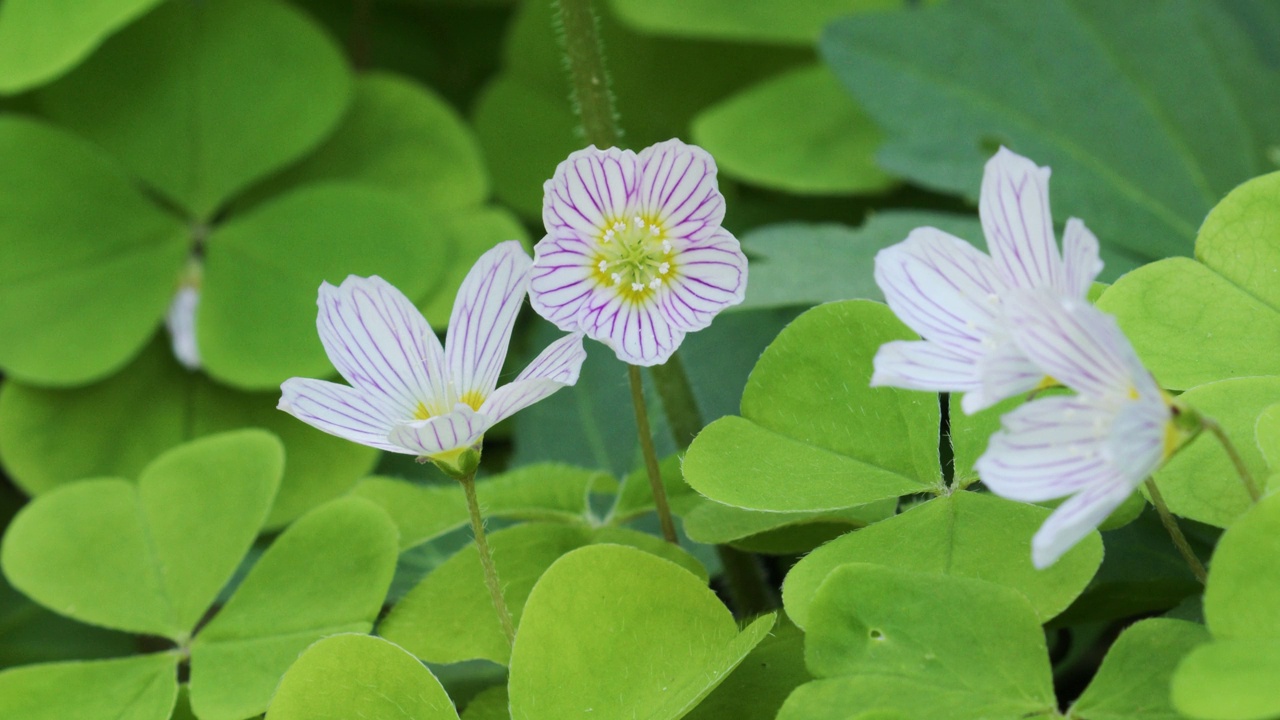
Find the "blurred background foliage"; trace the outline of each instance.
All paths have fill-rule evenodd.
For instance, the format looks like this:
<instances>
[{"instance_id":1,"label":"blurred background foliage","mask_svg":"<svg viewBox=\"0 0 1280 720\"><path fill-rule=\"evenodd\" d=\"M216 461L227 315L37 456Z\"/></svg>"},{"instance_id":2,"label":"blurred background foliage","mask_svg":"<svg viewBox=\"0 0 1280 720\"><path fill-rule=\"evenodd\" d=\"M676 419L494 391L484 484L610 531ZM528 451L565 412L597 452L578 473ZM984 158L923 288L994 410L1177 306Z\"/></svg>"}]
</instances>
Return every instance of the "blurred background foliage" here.
<instances>
[{"instance_id":1,"label":"blurred background foliage","mask_svg":"<svg viewBox=\"0 0 1280 720\"><path fill-rule=\"evenodd\" d=\"M548 0L0 0L0 432L0 461L11 484L0 495L0 517L8 517L29 497L86 477L135 477L160 454L193 438L245 427L267 428L282 440L287 458L277 498L262 527L272 533L373 474L432 482L408 457L389 457L321 434L275 410L279 383L289 377L333 375L314 332L315 288L351 274L384 276L412 297L441 332L461 277L480 253L503 239L540 239L542 185L565 155L582 146ZM871 257L918 225L935 225L981 245L975 206L983 162L1001 144L1053 168L1054 218L1082 217L1102 240L1108 281L1148 260L1191 253L1199 222L1228 190L1280 162L1280 8L1259 0L1174 0L1142 7L1102 0L903 2L882 0L600 0L596 4L626 145L636 149L675 136L703 145L718 159L730 228L753 258L747 302L686 341L682 353L705 422L734 412L761 350L805 307L837 298L879 298L871 276ZM486 438L487 473L547 462L567 463L606 475L573 487L610 495L639 459L623 366L594 344L579 384L528 410ZM0 666L52 659L114 656L139 649L134 638L61 619L0 584ZM800 553L870 516L769 518L709 503L684 490L676 500L691 534L764 552ZM401 558L393 599L462 544L450 515ZM198 289L196 368L176 360L164 317L181 287ZM555 331L528 313L515 339L511 367L520 367ZM648 507L622 484L619 521L632 521ZM660 412L653 412L662 453L677 449ZM1165 581L1169 603L1187 594L1181 576ZM356 494L379 495L378 481L365 479Z\"/></svg>"}]
</instances>

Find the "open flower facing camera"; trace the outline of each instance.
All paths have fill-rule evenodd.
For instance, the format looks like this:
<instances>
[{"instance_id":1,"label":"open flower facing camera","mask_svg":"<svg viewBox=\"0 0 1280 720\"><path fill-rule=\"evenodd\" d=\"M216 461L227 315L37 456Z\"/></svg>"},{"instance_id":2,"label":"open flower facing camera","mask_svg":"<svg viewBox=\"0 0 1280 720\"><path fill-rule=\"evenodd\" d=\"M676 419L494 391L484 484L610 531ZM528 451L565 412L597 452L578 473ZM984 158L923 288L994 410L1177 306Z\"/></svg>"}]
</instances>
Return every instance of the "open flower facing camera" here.
<instances>
[{"instance_id":1,"label":"open flower facing camera","mask_svg":"<svg viewBox=\"0 0 1280 720\"><path fill-rule=\"evenodd\" d=\"M676 351L686 333L706 328L719 311L743 301L748 264L736 238L720 226L724 213L724 201L717 187L715 162L706 151L673 139L635 153L629 150L587 148L569 155L544 187L543 218L547 234L536 246L530 293L535 310L563 330L583 332L613 349L620 359L634 365L648 366L664 363Z\"/></svg>"}]
</instances>

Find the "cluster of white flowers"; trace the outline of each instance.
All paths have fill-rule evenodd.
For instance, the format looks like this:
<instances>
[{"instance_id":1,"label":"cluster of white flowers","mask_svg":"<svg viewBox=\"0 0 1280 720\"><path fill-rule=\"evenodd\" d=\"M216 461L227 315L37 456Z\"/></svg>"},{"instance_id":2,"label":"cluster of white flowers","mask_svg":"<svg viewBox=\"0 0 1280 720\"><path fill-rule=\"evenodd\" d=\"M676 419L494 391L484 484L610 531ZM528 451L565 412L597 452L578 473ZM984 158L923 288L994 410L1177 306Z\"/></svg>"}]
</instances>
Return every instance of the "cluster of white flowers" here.
<instances>
[{"instance_id":1,"label":"cluster of white flowers","mask_svg":"<svg viewBox=\"0 0 1280 720\"><path fill-rule=\"evenodd\" d=\"M877 254L875 276L894 312L925 340L887 343L877 354L872 384L964 394L961 406L969 414L1025 392L1060 386L1075 392L1031 400L1006 415L976 466L982 481L997 495L1033 503L1067 496L1031 541L1035 566L1048 567L1099 524L1187 439L1177 416L1184 410L1156 384L1113 319L1090 304L1085 296L1101 267L1097 241L1079 219L1068 219L1060 253L1054 236L1048 200L1049 171L1002 147L986 166L980 198L980 216L991 255L984 254L963 241L933 228L918 228L904 241Z\"/></svg>"}]
</instances>

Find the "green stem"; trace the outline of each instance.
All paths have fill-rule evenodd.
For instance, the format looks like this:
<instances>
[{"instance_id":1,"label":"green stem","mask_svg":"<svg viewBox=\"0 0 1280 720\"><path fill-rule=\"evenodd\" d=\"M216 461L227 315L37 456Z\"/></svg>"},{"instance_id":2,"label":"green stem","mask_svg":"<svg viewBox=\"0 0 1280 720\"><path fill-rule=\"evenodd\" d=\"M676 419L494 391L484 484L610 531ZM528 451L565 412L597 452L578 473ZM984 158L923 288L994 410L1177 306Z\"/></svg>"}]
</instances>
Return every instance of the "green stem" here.
<instances>
[{"instance_id":1,"label":"green stem","mask_svg":"<svg viewBox=\"0 0 1280 720\"><path fill-rule=\"evenodd\" d=\"M628 365L631 390L638 434L651 487L664 538L670 543L679 544L661 475L660 468L650 429L640 370L636 365Z\"/></svg>"},{"instance_id":2,"label":"green stem","mask_svg":"<svg viewBox=\"0 0 1280 720\"><path fill-rule=\"evenodd\" d=\"M1207 583L1207 574L1203 565L1192 549L1173 516L1169 511L1158 487L1152 478L1146 478L1145 485L1152 502L1155 507L1166 530L1172 538L1174 544L1189 566L1193 574L1202 585Z\"/></svg>"},{"instance_id":3,"label":"green stem","mask_svg":"<svg viewBox=\"0 0 1280 720\"><path fill-rule=\"evenodd\" d=\"M603 149L619 145L621 136L607 73L605 69L597 19L592 9L590 0L558 0L559 22L562 31L561 40L572 82L572 98L583 124L583 131L587 142Z\"/></svg>"},{"instance_id":4,"label":"green stem","mask_svg":"<svg viewBox=\"0 0 1280 720\"><path fill-rule=\"evenodd\" d=\"M1211 432L1219 441L1232 462L1241 479L1242 483L1253 501L1257 502L1261 497L1261 493L1249 470L1237 450L1231 442L1222 427L1212 418L1201 416L1201 423L1203 427Z\"/></svg>"},{"instance_id":5,"label":"green stem","mask_svg":"<svg viewBox=\"0 0 1280 720\"><path fill-rule=\"evenodd\" d=\"M740 617L751 617L759 615L776 606L776 600L765 583L762 571L755 556L728 545L721 545L716 548L724 571L730 595Z\"/></svg>"},{"instance_id":6,"label":"green stem","mask_svg":"<svg viewBox=\"0 0 1280 720\"><path fill-rule=\"evenodd\" d=\"M457 479L463 488L469 510L472 529L483 569L486 583L492 602L509 645L514 645L515 633L514 624L502 593L501 586L491 552L485 534L484 523L479 506L475 487L474 472Z\"/></svg>"},{"instance_id":7,"label":"green stem","mask_svg":"<svg viewBox=\"0 0 1280 720\"><path fill-rule=\"evenodd\" d=\"M684 369L678 352L672 354L666 363L651 368L651 373L663 405L677 447L682 450L686 450L703 427L703 421L688 376Z\"/></svg>"}]
</instances>

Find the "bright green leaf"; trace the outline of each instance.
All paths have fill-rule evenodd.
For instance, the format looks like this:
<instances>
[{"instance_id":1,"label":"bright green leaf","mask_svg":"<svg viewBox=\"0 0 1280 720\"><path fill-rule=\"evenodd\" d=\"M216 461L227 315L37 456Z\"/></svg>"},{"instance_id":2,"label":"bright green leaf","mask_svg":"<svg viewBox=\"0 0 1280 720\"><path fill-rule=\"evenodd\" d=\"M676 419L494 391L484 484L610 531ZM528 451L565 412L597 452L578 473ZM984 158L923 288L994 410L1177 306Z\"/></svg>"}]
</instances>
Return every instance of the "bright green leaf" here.
<instances>
[{"instance_id":1,"label":"bright green leaf","mask_svg":"<svg viewBox=\"0 0 1280 720\"><path fill-rule=\"evenodd\" d=\"M1182 450L1155 474L1155 479L1170 510L1176 514L1220 527L1227 527L1249 507L1250 498L1233 464L1212 434L1204 432L1194 443ZM1264 409L1280 400L1280 377L1259 377L1225 380L1196 387L1181 395L1180 399L1196 410L1215 419L1224 428L1256 480L1265 482L1267 465L1256 443L1251 441L1258 417Z\"/></svg>"},{"instance_id":2,"label":"bright green leaf","mask_svg":"<svg viewBox=\"0 0 1280 720\"><path fill-rule=\"evenodd\" d=\"M309 186L269 202L215 230L209 238L201 303L197 314L198 340L203 363L213 377L245 390L273 389L290 376L323 377L333 372L316 332L316 296L322 280L337 285L348 275L380 275L411 299L419 297L441 276L443 268L432 262L432 254L441 248L442 235L406 200L391 193L353 185Z\"/></svg>"},{"instance_id":3,"label":"bright green leaf","mask_svg":"<svg viewBox=\"0 0 1280 720\"><path fill-rule=\"evenodd\" d=\"M1119 280L1103 297L1098 305L1117 315L1121 325L1155 376L1167 387L1181 389L1232 377L1278 374L1280 366L1272 349L1280 335L1280 294L1274 289L1276 273L1280 273L1280 244L1271 228L1280 220L1280 206L1274 198L1280 189L1280 173L1273 173L1245 182L1217 204L1201 226L1196 245L1197 263L1177 258L1147 266Z\"/></svg>"},{"instance_id":4,"label":"bright green leaf","mask_svg":"<svg viewBox=\"0 0 1280 720\"><path fill-rule=\"evenodd\" d=\"M1179 666L1172 682L1172 702L1182 716L1199 720L1270 720L1280 715L1280 688L1274 680L1280 673L1280 646L1273 637L1265 640L1241 639L1208 643L1192 651Z\"/></svg>"},{"instance_id":5,"label":"bright green leaf","mask_svg":"<svg viewBox=\"0 0 1280 720\"><path fill-rule=\"evenodd\" d=\"M396 530L388 517L377 506L359 498L345 498L326 504L297 520L272 544L217 615L198 634L191 646L191 705L201 720L238 720L264 711L280 679L302 650L324 636L344 632L368 632L381 607L395 567L397 552Z\"/></svg>"},{"instance_id":6,"label":"bright green leaf","mask_svg":"<svg viewBox=\"0 0 1280 720\"><path fill-rule=\"evenodd\" d=\"M950 696L958 704L982 711L976 715L935 712L931 717L1031 717L1057 708L1042 628L1034 610L1019 592L980 580L906 571L873 565L855 564L838 568L827 577L814 600L806 637L806 659L810 670L818 677L856 676L868 688L918 689L923 693ZM893 699L891 695L860 704L859 710L910 710L920 697Z\"/></svg>"},{"instance_id":7,"label":"bright green leaf","mask_svg":"<svg viewBox=\"0 0 1280 720\"><path fill-rule=\"evenodd\" d=\"M535 720L634 716L662 720L680 719L720 684L773 627L774 615L762 617L740 632L731 615L699 577L670 562L636 549L611 545L599 545L578 549L559 559L545 572L529 597L511 658L509 689L514 720Z\"/></svg>"},{"instance_id":8,"label":"bright green leaf","mask_svg":"<svg viewBox=\"0 0 1280 720\"><path fill-rule=\"evenodd\" d=\"M67 71L89 54L107 37L156 5L162 0L8 0L0 8L0 93L9 94L26 90L48 81Z\"/></svg>"},{"instance_id":9,"label":"bright green leaf","mask_svg":"<svg viewBox=\"0 0 1280 720\"><path fill-rule=\"evenodd\" d=\"M123 366L145 344L167 309L189 245L184 226L147 199L115 163L84 141L44 124L11 116L0 116L0 155L7 159L0 171L0 334L8 340L0 345L0 365L9 377L42 384L75 385L101 378Z\"/></svg>"},{"instance_id":10,"label":"bright green leaf","mask_svg":"<svg viewBox=\"0 0 1280 720\"><path fill-rule=\"evenodd\" d=\"M1280 338L1280 312L1268 306L1200 263L1185 258L1173 258L1150 264L1121 278L1100 298L1099 307L1117 316L1119 323L1150 370L1163 386L1173 389L1185 389L1221 379L1280 373L1280 364L1268 338Z\"/></svg>"},{"instance_id":11,"label":"bright green leaf","mask_svg":"<svg viewBox=\"0 0 1280 720\"><path fill-rule=\"evenodd\" d=\"M231 195L312 149L335 127L347 105L351 81L339 48L301 12L276 0L220 0L216 2L169 2L103 44L90 60L40 93L43 107L53 119L104 147L149 183L204 221Z\"/></svg>"},{"instance_id":12,"label":"bright green leaf","mask_svg":"<svg viewBox=\"0 0 1280 720\"><path fill-rule=\"evenodd\" d=\"M1141 621L1125 629L1112 645L1088 688L1073 704L1067 716L1071 720L1180 720L1181 716L1172 708L1169 687L1175 670L1184 656L1210 638L1203 625L1179 620L1155 618Z\"/></svg>"},{"instance_id":13,"label":"bright green leaf","mask_svg":"<svg viewBox=\"0 0 1280 720\"><path fill-rule=\"evenodd\" d=\"M904 513L846 535L810 553L788 573L782 590L788 616L804 628L809 626L814 601L832 571L847 563L869 563L898 569L984 580L1017 590L1027 597L1042 623L1060 613L1084 590L1102 561L1102 542L1097 533L1092 533L1049 568L1039 571L1031 564L1030 539L1049 515L1048 509L973 492L959 492L918 505Z\"/></svg>"},{"instance_id":14,"label":"bright green leaf","mask_svg":"<svg viewBox=\"0 0 1280 720\"><path fill-rule=\"evenodd\" d=\"M683 529L692 540L707 544L719 544L732 543L739 546L741 540L760 541L760 535L786 528L797 530L808 527L819 537L831 533L838 534L883 520L896 512L897 499L889 499L834 512L816 512L786 513L745 510L702 499L682 514ZM781 550L788 554L808 551L820 543L805 547Z\"/></svg>"},{"instance_id":15,"label":"bright green leaf","mask_svg":"<svg viewBox=\"0 0 1280 720\"><path fill-rule=\"evenodd\" d=\"M0 391L0 454L11 477L28 494L37 495L71 481L98 476L135 477L152 458L184 441L212 433L256 425L274 432L284 444L288 461L267 525L276 528L312 508L344 493L375 463L378 451L319 432L276 409L279 393L248 394L223 387L176 364L165 338L158 338L125 370L104 381L83 388L63 390L43 389L8 381Z\"/></svg>"},{"instance_id":16,"label":"bright green leaf","mask_svg":"<svg viewBox=\"0 0 1280 720\"><path fill-rule=\"evenodd\" d=\"M692 720L772 720L790 692L798 686L812 679L804 663L804 635L795 625L780 623L771 634L760 642L724 682L707 696L687 717Z\"/></svg>"},{"instance_id":17,"label":"bright green leaf","mask_svg":"<svg viewBox=\"0 0 1280 720\"><path fill-rule=\"evenodd\" d=\"M975 196L983 164L1001 143L1053 169L1052 195L1057 215L1081 217L1106 245L1115 243L1150 258L1189 253L1196 228L1210 207L1236 183L1260 173L1265 165L1264 150L1276 124L1277 75L1249 51L1243 33L1230 27L1216 5L1188 0L1158 4L1138 14L1125 4L1077 0L1033 4L992 2L948 3L932 8L853 17L830 24L820 43L824 56L861 105L892 136L878 157L883 168L930 187ZM1264 103L1248 97L1264 91Z\"/></svg>"},{"instance_id":18,"label":"bright green leaf","mask_svg":"<svg viewBox=\"0 0 1280 720\"><path fill-rule=\"evenodd\" d=\"M264 431L248 430L202 439L171 450L146 467L137 483L108 479L76 483L41 496L18 514L5 536L0 558L6 577L18 589L49 608L79 620L108 627L184 640L232 575L264 522L282 472L283 454L279 441Z\"/></svg>"},{"instance_id":19,"label":"bright green leaf","mask_svg":"<svg viewBox=\"0 0 1280 720\"><path fill-rule=\"evenodd\" d=\"M937 437L939 418L936 395L869 386L873 356L883 342L912 337L886 306L864 300L823 305L804 314L785 329L759 359L742 397L742 418L728 417L710 424L696 439L684 461L685 479L693 488L717 502L743 508L786 512L841 509L914 492L931 491L939 480Z\"/></svg>"},{"instance_id":20,"label":"bright green leaf","mask_svg":"<svg viewBox=\"0 0 1280 720\"><path fill-rule=\"evenodd\" d=\"M609 478L604 473L558 464L539 464L520 467L498 476L476 482L477 498L487 518L507 518L569 522L585 522L589 516L588 493L599 482ZM469 523L469 515L460 485L418 485L388 478L374 477L362 481L352 493L379 504L396 523L400 531L401 550L418 545Z\"/></svg>"},{"instance_id":21,"label":"bright green leaf","mask_svg":"<svg viewBox=\"0 0 1280 720\"><path fill-rule=\"evenodd\" d=\"M357 182L404 195L420 208L437 212L467 209L480 204L488 196L488 182L479 147L470 129L456 111L429 89L409 79L386 73L376 72L360 76L355 82L353 102L335 132L307 158L270 180L259 192L268 192L319 181Z\"/></svg>"},{"instance_id":22,"label":"bright green leaf","mask_svg":"<svg viewBox=\"0 0 1280 720\"><path fill-rule=\"evenodd\" d=\"M823 26L835 18L856 13L889 9L902 6L901 0L810 0L801 4L783 0L612 0L610 4L624 22L646 32L663 35L749 42L811 45L818 37Z\"/></svg>"},{"instance_id":23,"label":"bright green leaf","mask_svg":"<svg viewBox=\"0 0 1280 720\"><path fill-rule=\"evenodd\" d=\"M458 715L440 682L410 654L386 640L365 635L341 634L321 640L305 650L282 678L266 715L268 720L344 720L361 717L406 720L458 720Z\"/></svg>"},{"instance_id":24,"label":"bright green leaf","mask_svg":"<svg viewBox=\"0 0 1280 720\"><path fill-rule=\"evenodd\" d=\"M119 657L136 652L136 639L130 635L80 623L49 611L26 597L0 577L0 669L37 663Z\"/></svg>"},{"instance_id":25,"label":"bright green leaf","mask_svg":"<svg viewBox=\"0 0 1280 720\"><path fill-rule=\"evenodd\" d=\"M177 675L177 657L171 653L158 653L119 659L35 665L14 668L0 673L0 717L28 720L168 720L178 692Z\"/></svg>"},{"instance_id":26,"label":"bright green leaf","mask_svg":"<svg viewBox=\"0 0 1280 720\"><path fill-rule=\"evenodd\" d=\"M865 116L826 67L820 65L791 71L768 80L703 111L692 121L692 139L713 155L723 174L769 188L797 194L858 194L886 190L894 180L876 165L873 156L884 134Z\"/></svg>"},{"instance_id":27,"label":"bright green leaf","mask_svg":"<svg viewBox=\"0 0 1280 720\"><path fill-rule=\"evenodd\" d=\"M378 632L426 662L449 663L482 658L506 664L510 650L490 600L476 546L470 544L432 572L402 599L380 625ZM544 523L526 523L491 534L489 540L508 607L518 627L530 592L547 569L566 553L591 544L608 543L632 546L668 560L706 580L706 571L697 560L679 548L649 534L623 528L595 528Z\"/></svg>"},{"instance_id":28,"label":"bright green leaf","mask_svg":"<svg viewBox=\"0 0 1280 720\"><path fill-rule=\"evenodd\" d=\"M1205 621L1216 638L1250 640L1261 637L1280 638L1280 496L1272 495L1262 500L1237 520L1220 539L1214 554L1204 598Z\"/></svg>"}]
</instances>

